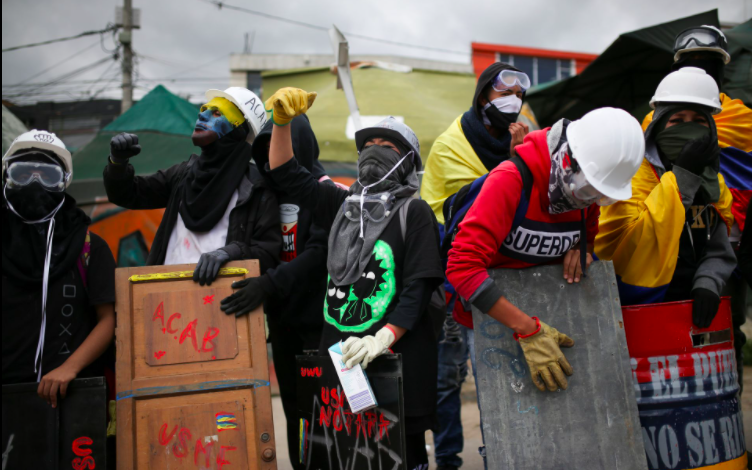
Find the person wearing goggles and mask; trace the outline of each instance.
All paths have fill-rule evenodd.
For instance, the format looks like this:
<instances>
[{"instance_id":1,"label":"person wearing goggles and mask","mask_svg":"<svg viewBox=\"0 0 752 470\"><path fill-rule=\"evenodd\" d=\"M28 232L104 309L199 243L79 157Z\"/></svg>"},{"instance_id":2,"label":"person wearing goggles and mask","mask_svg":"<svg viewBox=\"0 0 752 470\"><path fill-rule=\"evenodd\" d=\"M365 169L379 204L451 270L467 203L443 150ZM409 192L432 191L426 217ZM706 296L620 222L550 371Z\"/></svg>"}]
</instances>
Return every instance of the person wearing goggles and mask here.
<instances>
[{"instance_id":1,"label":"person wearing goggles and mask","mask_svg":"<svg viewBox=\"0 0 752 470\"><path fill-rule=\"evenodd\" d=\"M252 155L251 144L266 120L263 105L255 94L245 88L231 87L224 91L210 89L206 93L206 103L200 108L192 137L193 144L200 148L200 155L191 155L188 160L150 175L136 177L134 166L128 162L142 151L137 135L124 133L113 137L107 166L104 171L104 184L110 202L131 210L166 208L152 245L146 265L197 264L193 276L194 282L210 285L217 275L221 266L230 260L259 259L262 275L267 269L277 265L282 242L279 231L279 211L275 195L251 161Z\"/></svg>"},{"instance_id":2,"label":"person wearing goggles and mask","mask_svg":"<svg viewBox=\"0 0 752 470\"><path fill-rule=\"evenodd\" d=\"M746 213L752 193L752 125L752 110L739 99L733 99L725 93L719 93L721 112L713 114L720 151L720 170L733 197L733 203L731 209L734 219L729 239L735 251L738 250L742 231L746 226ZM674 62L672 66L673 71L690 66L702 69L714 79L720 92L723 88L725 67L731 60L725 35L715 26L705 26L689 27L677 35L674 46ZM738 370L740 379L738 383L743 384L741 379L744 368L741 353L747 338L741 329L746 320L746 287L740 275L736 273L729 278L723 295L731 295L731 305ZM643 130L646 130L653 119L654 112L650 112L643 121Z\"/></svg>"},{"instance_id":3,"label":"person wearing goggles and mask","mask_svg":"<svg viewBox=\"0 0 752 470\"><path fill-rule=\"evenodd\" d=\"M728 236L733 219L731 211L732 196L720 172L718 139L713 115L721 110L717 86L713 78L700 68L686 67L665 76L649 104L655 109L654 119L645 132L646 154L641 166L632 183L634 193L630 199L603 209L595 251L600 258L613 260L618 281L622 305L642 304L693 299L693 324L700 328L708 328L717 312L721 293L737 263Z\"/></svg>"},{"instance_id":4,"label":"person wearing goggles and mask","mask_svg":"<svg viewBox=\"0 0 752 470\"><path fill-rule=\"evenodd\" d=\"M77 377L103 376L105 363L103 355L112 343L115 325L115 262L107 243L87 229L91 220L77 207L74 199L65 192L72 179L72 159L62 141L53 134L45 131L32 130L17 137L3 157L2 258L3 281L2 292L2 385L38 382L38 394L54 408L66 394L69 383Z\"/></svg>"},{"instance_id":5,"label":"person wearing goggles and mask","mask_svg":"<svg viewBox=\"0 0 752 470\"><path fill-rule=\"evenodd\" d=\"M437 350L432 321L426 311L432 292L444 280L438 253L438 235L434 214L425 202L413 198L418 189L417 172L421 169L420 146L416 136L409 127L390 117L371 127L358 130L355 137L358 153L358 179L349 190L318 182L293 156L289 120L307 112L317 95L293 88L283 88L274 93L265 104L272 113L273 127L267 172L276 184L316 214L316 224L330 230L328 246L327 269L329 277L323 305L324 327L318 353L327 356L329 347L342 341L343 358L348 368L360 363L364 368L390 349L403 356L407 469L425 468L428 463L424 432L432 426L436 403Z\"/></svg>"},{"instance_id":6,"label":"person wearing goggles and mask","mask_svg":"<svg viewBox=\"0 0 752 470\"><path fill-rule=\"evenodd\" d=\"M489 66L479 77L470 109L458 117L434 142L427 160L421 186L421 196L431 207L439 222L440 235L443 239L444 220L443 207L445 200L465 186L486 174L514 154L514 148L521 144L529 130L526 124L517 122L525 94L531 85L529 77L523 72L508 64L498 62ZM439 344L439 397L438 430L434 435L437 467L449 469L460 467L463 461L459 456L463 449L460 392L461 386L467 373L467 361L469 356L474 365L474 355L471 349L473 330L457 324L450 316L445 325L442 339ZM453 287L445 282L445 288L450 296L455 293ZM449 305L450 312L455 305Z\"/></svg>"},{"instance_id":7,"label":"person wearing goggles and mask","mask_svg":"<svg viewBox=\"0 0 752 470\"><path fill-rule=\"evenodd\" d=\"M574 121L560 120L551 128L531 132L517 149L519 158L503 163L491 172L460 226L449 254L447 277L460 296L484 313L512 329L521 346L535 386L542 391L568 388L567 375L572 375L573 369L559 348L574 346L574 341L534 316L536 312L523 312L505 298L504 285L498 285L489 277L488 270L499 268L522 268L561 261L572 268L575 283L585 275L586 268L592 261L592 245L598 230L599 206L630 198L632 191L630 181L640 165L644 151L644 141L638 121L621 109L599 108ZM529 196L525 189L526 179L530 185Z\"/></svg>"}]
</instances>

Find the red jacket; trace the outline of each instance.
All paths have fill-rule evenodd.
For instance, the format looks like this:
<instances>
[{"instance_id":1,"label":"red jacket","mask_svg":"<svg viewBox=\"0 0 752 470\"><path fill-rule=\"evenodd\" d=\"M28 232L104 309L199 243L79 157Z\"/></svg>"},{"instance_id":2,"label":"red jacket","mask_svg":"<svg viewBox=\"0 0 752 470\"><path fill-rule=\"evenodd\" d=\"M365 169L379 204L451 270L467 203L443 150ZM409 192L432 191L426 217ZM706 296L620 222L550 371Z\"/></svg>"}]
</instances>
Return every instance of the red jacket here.
<instances>
[{"instance_id":1,"label":"red jacket","mask_svg":"<svg viewBox=\"0 0 752 470\"><path fill-rule=\"evenodd\" d=\"M529 133L522 144L514 149L531 170L533 181L529 204L522 198L523 186L522 178L514 163L506 161L491 171L480 192L463 221L449 253L447 277L459 295L485 312L503 295L504 286L496 286L486 270L498 268L524 268L537 265L561 262L566 252L577 245L580 237L581 214L579 210L558 214L550 214L548 192L551 162L547 141L547 129ZM586 209L586 223L587 243L592 244L598 231L599 207L594 204ZM460 324L473 328L471 312L458 301L454 309L454 317ZM515 214L521 222L515 230L511 231Z\"/></svg>"}]
</instances>

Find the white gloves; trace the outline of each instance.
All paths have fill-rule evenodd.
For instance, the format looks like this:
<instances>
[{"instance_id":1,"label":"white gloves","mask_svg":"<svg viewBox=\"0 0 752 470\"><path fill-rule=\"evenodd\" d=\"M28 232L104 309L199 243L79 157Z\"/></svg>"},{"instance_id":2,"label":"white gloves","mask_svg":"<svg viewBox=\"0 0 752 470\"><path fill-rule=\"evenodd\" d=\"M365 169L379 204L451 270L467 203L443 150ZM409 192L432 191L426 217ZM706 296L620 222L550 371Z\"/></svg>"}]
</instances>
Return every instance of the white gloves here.
<instances>
[{"instance_id":1,"label":"white gloves","mask_svg":"<svg viewBox=\"0 0 752 470\"><path fill-rule=\"evenodd\" d=\"M379 356L385 353L395 341L396 337L392 330L388 327L384 327L377 332L375 336L366 336L362 338L355 337L351 337L346 340L342 347L343 357L343 361L348 369L359 363L360 363L363 369L366 369L369 363Z\"/></svg>"}]
</instances>

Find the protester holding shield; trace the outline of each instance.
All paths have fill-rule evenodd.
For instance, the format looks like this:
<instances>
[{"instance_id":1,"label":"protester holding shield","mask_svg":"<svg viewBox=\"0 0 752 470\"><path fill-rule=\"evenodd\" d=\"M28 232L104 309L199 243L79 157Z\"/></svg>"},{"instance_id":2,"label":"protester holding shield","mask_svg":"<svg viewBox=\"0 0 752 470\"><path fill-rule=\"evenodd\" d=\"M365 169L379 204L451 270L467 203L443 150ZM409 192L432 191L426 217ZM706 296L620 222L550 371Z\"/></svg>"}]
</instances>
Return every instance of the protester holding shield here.
<instances>
[{"instance_id":1,"label":"protester holding shield","mask_svg":"<svg viewBox=\"0 0 752 470\"><path fill-rule=\"evenodd\" d=\"M193 279L202 285L211 283L216 277L221 265L231 260L259 259L262 274L277 264L280 251L279 214L276 197L251 161L251 144L267 118L258 97L247 89L234 87L223 91L210 89L206 94L207 102L201 107L192 137L193 143L201 149L200 155L193 155L186 161L148 176L135 176L135 169L128 161L142 152L137 135L123 133L113 137L107 165L104 170L104 181L109 201L132 210L166 208L147 260L148 265L197 263Z\"/></svg>"},{"instance_id":2,"label":"protester holding shield","mask_svg":"<svg viewBox=\"0 0 752 470\"><path fill-rule=\"evenodd\" d=\"M425 431L432 427L436 401L437 350L432 324L426 309L433 291L443 279L438 253L438 234L434 215L427 203L413 198L418 189L417 171L422 167L418 139L409 127L390 117L373 126L356 132L356 147L358 151L358 180L348 191L318 181L294 159L289 122L296 116L304 114L313 103L316 94L293 88L282 88L266 102L274 123L267 172L278 185L315 213L317 224L330 229L327 267L329 278L323 309L325 323L319 353L328 356L327 348L342 340L343 359L349 368L359 363L364 367L389 350L402 354L404 377L407 469L426 468L428 463L425 444Z\"/></svg>"}]
</instances>

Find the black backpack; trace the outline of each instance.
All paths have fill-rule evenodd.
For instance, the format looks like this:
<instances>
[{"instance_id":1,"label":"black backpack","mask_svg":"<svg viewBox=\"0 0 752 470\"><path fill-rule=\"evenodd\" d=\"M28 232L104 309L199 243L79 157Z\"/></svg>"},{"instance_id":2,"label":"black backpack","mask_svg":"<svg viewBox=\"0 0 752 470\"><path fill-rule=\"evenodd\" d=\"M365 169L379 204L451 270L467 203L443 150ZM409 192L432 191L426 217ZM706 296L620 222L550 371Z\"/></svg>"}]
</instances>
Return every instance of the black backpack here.
<instances>
[{"instance_id":1,"label":"black backpack","mask_svg":"<svg viewBox=\"0 0 752 470\"><path fill-rule=\"evenodd\" d=\"M445 272L448 259L448 253L459 230L459 225L464 219L467 213L480 192L488 176L487 174L464 186L456 193L448 197L443 204L443 213L445 221L443 237L441 241L441 258ZM528 166L518 155L508 160L516 166L521 176L523 184L523 193L511 227L510 232L515 230L522 222L526 214L530 199L533 182L533 176Z\"/></svg>"}]
</instances>

